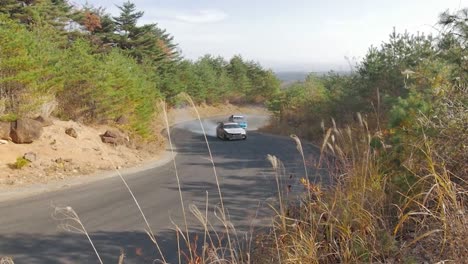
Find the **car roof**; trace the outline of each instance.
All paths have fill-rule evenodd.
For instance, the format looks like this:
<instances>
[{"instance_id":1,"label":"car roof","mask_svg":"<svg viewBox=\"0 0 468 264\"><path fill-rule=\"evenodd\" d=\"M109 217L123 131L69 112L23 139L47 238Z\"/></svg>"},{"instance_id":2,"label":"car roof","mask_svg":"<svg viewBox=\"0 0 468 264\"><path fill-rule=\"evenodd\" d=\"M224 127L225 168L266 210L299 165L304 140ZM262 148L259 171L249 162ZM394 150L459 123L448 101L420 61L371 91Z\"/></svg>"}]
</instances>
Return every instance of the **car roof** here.
<instances>
[{"instance_id":1,"label":"car roof","mask_svg":"<svg viewBox=\"0 0 468 264\"><path fill-rule=\"evenodd\" d=\"M238 123L232 122L224 122L221 124L226 125L240 125Z\"/></svg>"},{"instance_id":2,"label":"car roof","mask_svg":"<svg viewBox=\"0 0 468 264\"><path fill-rule=\"evenodd\" d=\"M232 115L233 118L237 118L236 117L240 118L244 118L244 116L242 115Z\"/></svg>"}]
</instances>

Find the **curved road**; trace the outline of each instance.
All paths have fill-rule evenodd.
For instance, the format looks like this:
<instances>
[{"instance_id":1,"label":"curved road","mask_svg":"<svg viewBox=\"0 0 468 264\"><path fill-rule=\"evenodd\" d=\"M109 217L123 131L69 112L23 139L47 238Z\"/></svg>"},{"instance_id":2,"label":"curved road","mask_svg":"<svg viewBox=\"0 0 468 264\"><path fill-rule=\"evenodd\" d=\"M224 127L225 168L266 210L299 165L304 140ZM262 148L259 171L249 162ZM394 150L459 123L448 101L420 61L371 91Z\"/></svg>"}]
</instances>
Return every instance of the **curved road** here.
<instances>
[{"instance_id":1,"label":"curved road","mask_svg":"<svg viewBox=\"0 0 468 264\"><path fill-rule=\"evenodd\" d=\"M145 226L136 206L119 177L113 177L95 182L21 199L0 203L0 256L13 256L15 263L99 263L85 235L67 232L59 227L60 222L51 217L55 206L71 206L78 214L105 263L116 263L121 250L125 250L126 256L125 263L150 263L155 259L160 258L145 232ZM272 214L269 204L273 204L277 196L276 181L270 165L266 158L267 154L275 155L283 161L287 173L281 179L283 186L291 185L293 190L288 196L293 197L294 190L301 192L297 182L303 175L302 160L292 139L249 131L247 141L223 141L212 136L208 137L221 185L225 206L236 229L240 233L266 226L272 221L265 220ZM172 162L159 167L124 176L134 193L147 217L168 262L177 264L177 245L173 222L183 227L183 221L177 183ZM192 203L204 211L207 194L209 201L209 215L216 226L216 221L213 211L219 200L215 179L203 136L197 132L201 130L197 121L191 121L174 126L171 130L177 153L176 160L186 208ZM200 223L189 212L188 221L192 235L201 231ZM249 126L254 127L264 124L266 117L249 117ZM313 157L318 152L311 146L305 145L305 154ZM214 119L204 121L209 134L213 134ZM310 168L309 174L315 174Z\"/></svg>"}]
</instances>

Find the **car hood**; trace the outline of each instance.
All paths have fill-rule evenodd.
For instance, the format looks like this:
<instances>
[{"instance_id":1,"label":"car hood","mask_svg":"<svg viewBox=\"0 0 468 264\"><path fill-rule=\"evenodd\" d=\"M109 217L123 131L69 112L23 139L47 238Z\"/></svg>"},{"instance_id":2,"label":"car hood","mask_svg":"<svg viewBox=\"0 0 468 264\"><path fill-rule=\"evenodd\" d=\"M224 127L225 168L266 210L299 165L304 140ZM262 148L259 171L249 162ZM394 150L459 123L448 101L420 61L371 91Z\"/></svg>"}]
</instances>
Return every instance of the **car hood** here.
<instances>
[{"instance_id":1,"label":"car hood","mask_svg":"<svg viewBox=\"0 0 468 264\"><path fill-rule=\"evenodd\" d=\"M228 132L226 133L235 134L244 134L246 133L244 129L240 128L225 128L224 131Z\"/></svg>"}]
</instances>

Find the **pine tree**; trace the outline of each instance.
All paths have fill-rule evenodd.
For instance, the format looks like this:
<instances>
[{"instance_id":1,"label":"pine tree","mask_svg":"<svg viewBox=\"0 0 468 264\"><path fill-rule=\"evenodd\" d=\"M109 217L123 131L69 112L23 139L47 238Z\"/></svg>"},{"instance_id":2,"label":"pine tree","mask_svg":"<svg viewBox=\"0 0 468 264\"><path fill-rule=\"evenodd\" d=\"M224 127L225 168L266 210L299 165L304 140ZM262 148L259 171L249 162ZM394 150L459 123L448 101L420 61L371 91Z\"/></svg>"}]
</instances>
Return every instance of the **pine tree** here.
<instances>
[{"instance_id":1,"label":"pine tree","mask_svg":"<svg viewBox=\"0 0 468 264\"><path fill-rule=\"evenodd\" d=\"M121 12L119 16L113 18L115 25L115 33L114 39L118 47L126 51L140 62L142 61L144 56L148 54L151 47L155 45L156 39L151 35L152 25L137 26L137 21L143 16L144 12L140 11L136 11L136 5L130 2L125 2L122 6L118 6Z\"/></svg>"},{"instance_id":2,"label":"pine tree","mask_svg":"<svg viewBox=\"0 0 468 264\"><path fill-rule=\"evenodd\" d=\"M71 12L72 6L65 0L29 0L25 1L13 0L0 0L0 13L6 14L11 18L16 20L24 24L38 26L36 25L45 26L52 26L60 30L64 30L65 25L70 21Z\"/></svg>"},{"instance_id":3,"label":"pine tree","mask_svg":"<svg viewBox=\"0 0 468 264\"><path fill-rule=\"evenodd\" d=\"M116 45L120 48L126 50L129 54L140 62L144 60L150 61L156 63L162 60L169 61L178 60L178 53L176 49L177 45L173 44L173 38L165 30L158 28L156 24L148 24L141 26L137 25L138 20L143 16L144 12L136 10L136 5L130 2L125 2L122 6L118 6L121 12L119 16L112 18L115 26L114 39Z\"/></svg>"}]
</instances>

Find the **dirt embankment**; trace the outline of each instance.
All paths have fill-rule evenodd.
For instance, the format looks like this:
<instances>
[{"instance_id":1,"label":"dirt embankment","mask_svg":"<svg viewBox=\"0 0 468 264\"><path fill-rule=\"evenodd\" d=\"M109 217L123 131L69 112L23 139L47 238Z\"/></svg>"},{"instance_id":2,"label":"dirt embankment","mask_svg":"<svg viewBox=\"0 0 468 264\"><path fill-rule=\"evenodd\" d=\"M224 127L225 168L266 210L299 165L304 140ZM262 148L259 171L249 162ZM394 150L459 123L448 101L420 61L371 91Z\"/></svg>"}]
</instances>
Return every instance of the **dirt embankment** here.
<instances>
[{"instance_id":1,"label":"dirt embankment","mask_svg":"<svg viewBox=\"0 0 468 264\"><path fill-rule=\"evenodd\" d=\"M166 146L164 137L158 133L165 128L165 123L161 114L155 121L154 130L158 135L153 142L140 144L134 142L124 145L113 145L102 143L100 135L110 128L109 126L88 126L71 121L53 120L53 125L45 127L40 139L30 144L15 144L11 142L0 144L0 189L8 189L36 184L45 184L73 178L78 175L96 175L100 172L123 168L133 167L157 161L165 151ZM236 113L253 114L269 114L263 107L240 107L232 105L210 106L203 105L198 108L199 114L203 117L222 115L228 115ZM171 109L168 114L169 123L172 124L195 119L196 115L193 108ZM20 169L15 168L14 165L18 157L22 157L28 152L35 153L35 160ZM66 128L72 128L78 133L76 138L65 133Z\"/></svg>"}]
</instances>

